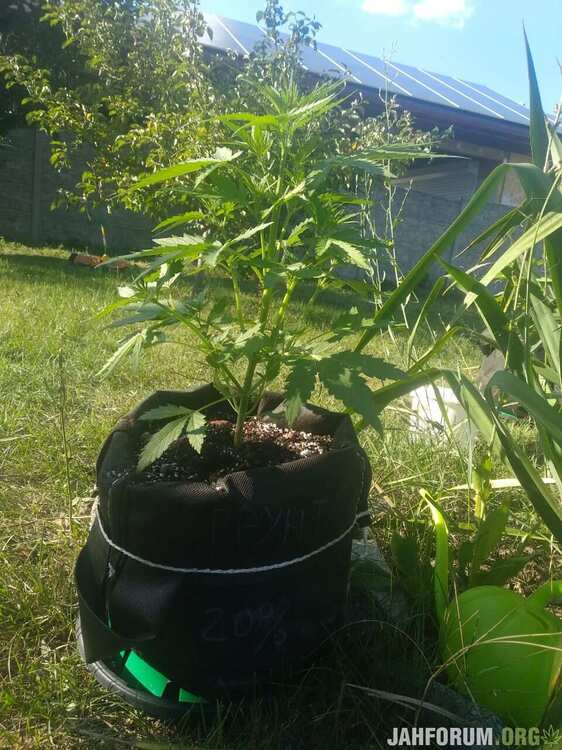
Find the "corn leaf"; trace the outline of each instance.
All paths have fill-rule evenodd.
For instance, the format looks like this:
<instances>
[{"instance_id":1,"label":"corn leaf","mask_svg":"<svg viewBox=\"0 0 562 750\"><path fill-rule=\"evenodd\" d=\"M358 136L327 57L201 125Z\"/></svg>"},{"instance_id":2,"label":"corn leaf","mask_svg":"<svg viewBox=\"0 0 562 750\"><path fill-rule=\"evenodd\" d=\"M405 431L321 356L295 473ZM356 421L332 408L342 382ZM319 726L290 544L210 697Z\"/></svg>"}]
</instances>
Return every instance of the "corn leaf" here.
<instances>
[{"instance_id":1,"label":"corn leaf","mask_svg":"<svg viewBox=\"0 0 562 750\"><path fill-rule=\"evenodd\" d=\"M422 490L421 494L430 511L435 530L436 546L434 577L434 589L435 603L437 618L439 623L443 623L445 614L448 604L449 570L449 553L448 530L444 515L431 496L427 491Z\"/></svg>"},{"instance_id":2,"label":"corn leaf","mask_svg":"<svg viewBox=\"0 0 562 750\"><path fill-rule=\"evenodd\" d=\"M531 290L530 297L533 314L533 320L538 332L546 354L548 363L556 371L557 375L556 381L558 385L562 385L562 331L560 323L556 319L551 310L539 296Z\"/></svg>"},{"instance_id":3,"label":"corn leaf","mask_svg":"<svg viewBox=\"0 0 562 750\"><path fill-rule=\"evenodd\" d=\"M542 170L545 166L549 148L547 127L541 100L540 92L533 59L526 32L524 31L525 48L526 50L529 85L530 119L530 136L532 157L534 164Z\"/></svg>"},{"instance_id":4,"label":"corn leaf","mask_svg":"<svg viewBox=\"0 0 562 750\"><path fill-rule=\"evenodd\" d=\"M469 581L469 586L477 585L476 579L480 572L481 566L487 561L489 557L501 540L506 527L509 513L509 503L503 503L500 507L490 512L487 516L485 520L480 523L476 536L473 543L473 551Z\"/></svg>"},{"instance_id":5,"label":"corn leaf","mask_svg":"<svg viewBox=\"0 0 562 750\"><path fill-rule=\"evenodd\" d=\"M516 164L504 163L495 168L491 174L487 176L465 207L453 222L405 276L400 284L373 316L370 327L362 335L356 347L356 351L361 351L377 333L379 321L391 319L406 297L424 280L432 265L452 244L457 237L468 227L470 223L480 212L488 200L494 196L496 190L508 174L513 172L518 179L528 199L534 201L540 198L544 202L550 190L551 179L533 164Z\"/></svg>"},{"instance_id":6,"label":"corn leaf","mask_svg":"<svg viewBox=\"0 0 562 750\"><path fill-rule=\"evenodd\" d=\"M522 371L525 353L523 344L517 334L513 329L507 316L485 286L472 276L442 260L439 261L455 281L464 291L470 294L471 298L466 303L467 308L473 298L482 317L492 333L500 349L508 361L510 368L518 372Z\"/></svg>"},{"instance_id":7,"label":"corn leaf","mask_svg":"<svg viewBox=\"0 0 562 750\"><path fill-rule=\"evenodd\" d=\"M499 371L493 375L486 388L487 399L491 400L494 389L500 390L522 405L541 427L547 429L550 435L562 445L562 415L559 410L554 409L543 396L538 393L523 381L510 372L506 371Z\"/></svg>"},{"instance_id":8,"label":"corn leaf","mask_svg":"<svg viewBox=\"0 0 562 750\"><path fill-rule=\"evenodd\" d=\"M558 541L562 543L562 506L553 496L544 484L542 478L526 455L520 449L513 439L504 429L498 417L492 411L498 437L502 445L507 460L536 511Z\"/></svg>"},{"instance_id":9,"label":"corn leaf","mask_svg":"<svg viewBox=\"0 0 562 750\"><path fill-rule=\"evenodd\" d=\"M406 353L406 358L408 362L410 362L413 343L419 327L422 322L426 319L428 310L429 310L441 292L445 283L444 277L439 277L432 288L429 294L426 298L423 304L412 328L407 342Z\"/></svg>"},{"instance_id":10,"label":"corn leaf","mask_svg":"<svg viewBox=\"0 0 562 750\"><path fill-rule=\"evenodd\" d=\"M557 233L562 226L562 211L552 211L544 214L540 221L533 225L528 229L499 257L485 274L482 279L482 284L487 285L501 274L505 268L509 266L523 254L532 248L538 243L544 240L554 233ZM468 305L474 298L470 296L467 303Z\"/></svg>"}]
</instances>

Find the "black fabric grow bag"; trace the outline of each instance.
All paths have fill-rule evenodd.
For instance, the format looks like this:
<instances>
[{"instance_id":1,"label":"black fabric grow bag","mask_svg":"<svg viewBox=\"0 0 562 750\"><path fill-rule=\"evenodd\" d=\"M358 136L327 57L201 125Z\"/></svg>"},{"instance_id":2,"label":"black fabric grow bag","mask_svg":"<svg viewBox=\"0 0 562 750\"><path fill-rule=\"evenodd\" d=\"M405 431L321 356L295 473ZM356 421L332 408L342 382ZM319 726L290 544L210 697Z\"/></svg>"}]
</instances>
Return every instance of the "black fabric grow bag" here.
<instances>
[{"instance_id":1,"label":"black fabric grow bag","mask_svg":"<svg viewBox=\"0 0 562 750\"><path fill-rule=\"evenodd\" d=\"M346 598L352 534L355 524L367 524L367 498L371 476L369 461L359 445L349 417L306 405L293 427L310 432L335 436L332 451L270 468L255 469L228 474L218 487L198 482L139 483L135 468L141 432L147 428L138 415L161 404L173 404L201 410L219 397L212 385L186 392L156 392L119 422L102 447L97 464L99 503L89 537L78 558L75 572L78 591L83 650L87 663L115 659L131 650L175 684L206 698L233 697L301 665L341 623ZM283 397L268 392L256 411L261 416L279 407ZM206 409L209 418L233 417L222 403Z\"/></svg>"}]
</instances>

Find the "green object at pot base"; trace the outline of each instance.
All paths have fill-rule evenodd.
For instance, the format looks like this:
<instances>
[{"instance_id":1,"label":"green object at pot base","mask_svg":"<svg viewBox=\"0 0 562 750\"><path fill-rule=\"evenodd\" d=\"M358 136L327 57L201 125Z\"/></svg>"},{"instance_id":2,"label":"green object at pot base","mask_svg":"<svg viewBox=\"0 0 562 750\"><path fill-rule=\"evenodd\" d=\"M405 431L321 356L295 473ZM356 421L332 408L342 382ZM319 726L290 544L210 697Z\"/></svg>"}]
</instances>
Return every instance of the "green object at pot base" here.
<instances>
[{"instance_id":1,"label":"green object at pot base","mask_svg":"<svg viewBox=\"0 0 562 750\"><path fill-rule=\"evenodd\" d=\"M154 668L135 652L131 651L126 658L124 666L129 673L149 692L153 695L160 698L162 697L166 688L170 681L167 677ZM179 690L179 702L192 703L206 703L203 698L188 691L181 688ZM122 652L123 658L126 652Z\"/></svg>"},{"instance_id":2,"label":"green object at pot base","mask_svg":"<svg viewBox=\"0 0 562 750\"><path fill-rule=\"evenodd\" d=\"M527 599L512 591L494 586L480 586L465 591L447 607L441 628L441 648L444 659L451 662L447 672L456 688L515 726L526 727L539 726L549 703L558 688L562 669L562 621L544 609L549 597L545 587Z\"/></svg>"}]
</instances>

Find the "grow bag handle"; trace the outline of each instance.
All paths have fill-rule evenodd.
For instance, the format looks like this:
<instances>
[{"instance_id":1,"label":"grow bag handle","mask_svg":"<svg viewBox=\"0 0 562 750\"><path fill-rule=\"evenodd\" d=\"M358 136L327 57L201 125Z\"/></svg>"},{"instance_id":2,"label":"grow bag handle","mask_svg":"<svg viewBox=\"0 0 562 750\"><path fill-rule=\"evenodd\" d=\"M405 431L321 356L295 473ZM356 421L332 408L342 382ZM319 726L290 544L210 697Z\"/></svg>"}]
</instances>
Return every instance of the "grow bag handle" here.
<instances>
[{"instance_id":1,"label":"grow bag handle","mask_svg":"<svg viewBox=\"0 0 562 750\"><path fill-rule=\"evenodd\" d=\"M545 607L549 604L553 603L558 600L562 599L562 580L552 580L554 581L549 581L541 586L531 595L526 599L541 608Z\"/></svg>"},{"instance_id":2,"label":"grow bag handle","mask_svg":"<svg viewBox=\"0 0 562 750\"><path fill-rule=\"evenodd\" d=\"M101 659L115 657L120 651L131 649L156 638L154 633L148 633L135 637L124 637L110 628L106 620L102 589L96 581L92 571L91 562L87 546L80 551L75 568L75 583L78 595L80 618L84 650L84 656L86 663L92 663Z\"/></svg>"}]
</instances>

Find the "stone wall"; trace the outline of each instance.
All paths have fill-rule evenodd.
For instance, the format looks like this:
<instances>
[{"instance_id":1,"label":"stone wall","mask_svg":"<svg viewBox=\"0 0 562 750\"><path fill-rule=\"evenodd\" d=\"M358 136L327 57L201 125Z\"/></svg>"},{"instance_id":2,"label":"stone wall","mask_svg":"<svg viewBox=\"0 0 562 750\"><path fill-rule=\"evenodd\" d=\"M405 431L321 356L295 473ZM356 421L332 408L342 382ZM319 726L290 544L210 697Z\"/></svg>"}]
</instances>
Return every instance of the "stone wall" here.
<instances>
[{"instance_id":1,"label":"stone wall","mask_svg":"<svg viewBox=\"0 0 562 750\"><path fill-rule=\"evenodd\" d=\"M412 190L407 197L396 234L397 261L399 266L404 272L412 267L420 257L439 237L451 224L468 202L468 197L456 198L446 198ZM481 250L481 246L476 246L466 253L459 254L467 245L472 240L509 210L506 206L488 203L471 223L468 232L462 233L442 256L446 260L465 269L476 264ZM440 275L439 267L434 267L433 272L434 277Z\"/></svg>"},{"instance_id":2,"label":"stone wall","mask_svg":"<svg viewBox=\"0 0 562 750\"><path fill-rule=\"evenodd\" d=\"M151 241L151 227L153 223L146 217L122 210L112 212L109 216L104 209L95 209L88 215L75 208L50 210L60 187L71 187L79 177L80 169L61 175L54 170L49 161L49 147L47 137L31 129L16 129L6 135L7 147L0 149L0 237L35 245L61 244L70 247L103 250L105 233L105 245L109 251L117 252L148 247Z\"/></svg>"},{"instance_id":3,"label":"stone wall","mask_svg":"<svg viewBox=\"0 0 562 750\"><path fill-rule=\"evenodd\" d=\"M103 224L108 251L115 253L149 246L152 222L144 216L124 211L115 211L110 216L100 209L89 216L74 209L50 211L50 205L55 198L58 186L74 184L78 174L66 174L63 179L50 165L48 143L45 137L30 129L19 129L8 134L9 148L0 148L0 237L36 245L60 244L76 248L84 247L103 251L104 245L101 228ZM466 197L451 196L445 197L412 190L407 198L396 238L398 261L403 271L411 267L455 218L466 202ZM507 210L504 206L489 204L472 224L469 235L460 238L445 256L449 260L473 237L498 218ZM477 250L458 258L465 268L475 262ZM383 216L377 215L379 226ZM400 189L396 199L400 202ZM435 276L440 273L436 267Z\"/></svg>"}]
</instances>

